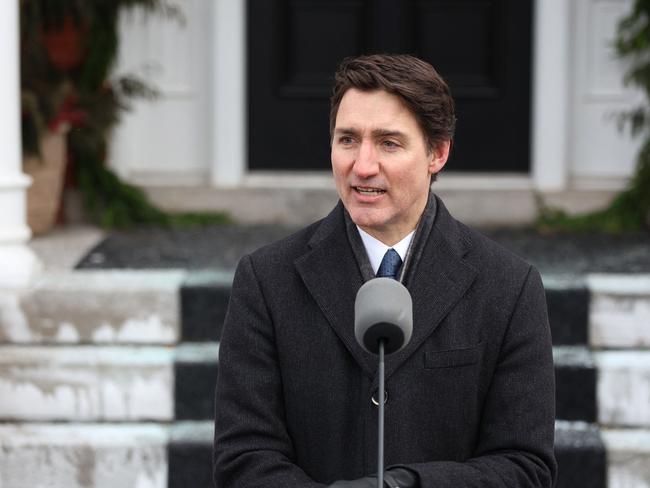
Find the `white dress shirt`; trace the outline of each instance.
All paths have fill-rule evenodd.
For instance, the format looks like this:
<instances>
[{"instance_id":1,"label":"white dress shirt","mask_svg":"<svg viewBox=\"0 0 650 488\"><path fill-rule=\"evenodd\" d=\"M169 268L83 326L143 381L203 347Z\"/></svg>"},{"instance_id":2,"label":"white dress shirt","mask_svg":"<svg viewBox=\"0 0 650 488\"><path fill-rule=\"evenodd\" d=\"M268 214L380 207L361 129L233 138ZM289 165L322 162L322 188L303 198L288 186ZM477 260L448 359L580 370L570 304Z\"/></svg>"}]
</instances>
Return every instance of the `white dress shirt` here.
<instances>
[{"instance_id":1,"label":"white dress shirt","mask_svg":"<svg viewBox=\"0 0 650 488\"><path fill-rule=\"evenodd\" d=\"M406 255L415 232L414 230L393 246L388 246L374 237L364 231L358 226L357 227L362 240L368 257L374 273L376 274L387 250L391 248L397 252L404 263Z\"/></svg>"}]
</instances>

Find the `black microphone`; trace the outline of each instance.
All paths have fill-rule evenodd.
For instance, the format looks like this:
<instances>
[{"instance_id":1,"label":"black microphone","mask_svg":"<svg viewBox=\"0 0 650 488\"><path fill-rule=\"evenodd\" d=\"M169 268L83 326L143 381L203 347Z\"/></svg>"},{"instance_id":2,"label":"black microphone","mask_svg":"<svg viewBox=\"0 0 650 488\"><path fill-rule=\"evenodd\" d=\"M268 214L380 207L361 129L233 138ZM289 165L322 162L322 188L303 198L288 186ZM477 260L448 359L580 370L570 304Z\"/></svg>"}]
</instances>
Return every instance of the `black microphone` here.
<instances>
[{"instance_id":1,"label":"black microphone","mask_svg":"<svg viewBox=\"0 0 650 488\"><path fill-rule=\"evenodd\" d=\"M409 292L400 282L390 278L375 278L365 283L358 291L355 302L355 336L357 341L363 349L373 354L379 354L378 377L378 450L377 473L377 488L383 488L384 474L384 433L385 369L384 354L391 354L404 348L410 341L413 329L412 300Z\"/></svg>"}]
</instances>

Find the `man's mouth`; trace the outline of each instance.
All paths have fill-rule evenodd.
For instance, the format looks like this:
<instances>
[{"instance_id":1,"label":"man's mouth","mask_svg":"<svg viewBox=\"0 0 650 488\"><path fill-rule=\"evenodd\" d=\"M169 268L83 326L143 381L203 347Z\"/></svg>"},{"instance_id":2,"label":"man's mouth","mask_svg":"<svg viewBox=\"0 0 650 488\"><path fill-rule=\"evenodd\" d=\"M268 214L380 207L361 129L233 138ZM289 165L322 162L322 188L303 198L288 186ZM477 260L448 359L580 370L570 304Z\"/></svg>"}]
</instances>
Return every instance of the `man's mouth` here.
<instances>
[{"instance_id":1,"label":"man's mouth","mask_svg":"<svg viewBox=\"0 0 650 488\"><path fill-rule=\"evenodd\" d=\"M358 193L364 196L376 196L385 193L385 190L379 188L371 187L357 186L353 186L353 189Z\"/></svg>"}]
</instances>

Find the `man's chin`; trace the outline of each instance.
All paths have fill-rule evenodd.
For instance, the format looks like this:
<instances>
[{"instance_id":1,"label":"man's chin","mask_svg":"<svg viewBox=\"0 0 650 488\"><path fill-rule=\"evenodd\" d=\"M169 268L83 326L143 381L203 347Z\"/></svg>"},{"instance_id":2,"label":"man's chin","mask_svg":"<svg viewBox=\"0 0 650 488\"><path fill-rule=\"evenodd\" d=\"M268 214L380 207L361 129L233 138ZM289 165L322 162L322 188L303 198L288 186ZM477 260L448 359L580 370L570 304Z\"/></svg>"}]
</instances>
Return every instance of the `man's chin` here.
<instances>
[{"instance_id":1,"label":"man's chin","mask_svg":"<svg viewBox=\"0 0 650 488\"><path fill-rule=\"evenodd\" d=\"M353 222L358 226L365 229L381 228L384 223L384 219L381 214L381 211L374 209L365 209L353 208L347 210Z\"/></svg>"}]
</instances>

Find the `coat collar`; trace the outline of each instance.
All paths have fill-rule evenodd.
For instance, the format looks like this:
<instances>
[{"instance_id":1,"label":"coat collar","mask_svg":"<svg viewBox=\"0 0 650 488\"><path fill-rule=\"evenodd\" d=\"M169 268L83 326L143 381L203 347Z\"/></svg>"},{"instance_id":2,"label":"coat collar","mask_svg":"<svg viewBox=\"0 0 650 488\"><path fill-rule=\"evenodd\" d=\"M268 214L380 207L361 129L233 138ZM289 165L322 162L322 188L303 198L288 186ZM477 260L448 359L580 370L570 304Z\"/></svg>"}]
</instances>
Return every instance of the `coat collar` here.
<instances>
[{"instance_id":1,"label":"coat collar","mask_svg":"<svg viewBox=\"0 0 650 488\"><path fill-rule=\"evenodd\" d=\"M471 243L461 226L450 215L442 202L438 198L436 208L437 215L429 235L419 237L427 240L416 268L410 275L407 285L413 300L414 329L411 341L404 350L386 358L386 379L405 361L410 357L433 332L444 318L465 293L476 276L476 269L463 259L471 247ZM335 208L319 225L309 242L310 250L294 262L303 281L335 332L364 372L376 382L377 359L363 350L357 343L354 334L354 304L357 291L363 283L362 275L347 238L342 205L340 201Z\"/></svg>"}]
</instances>

